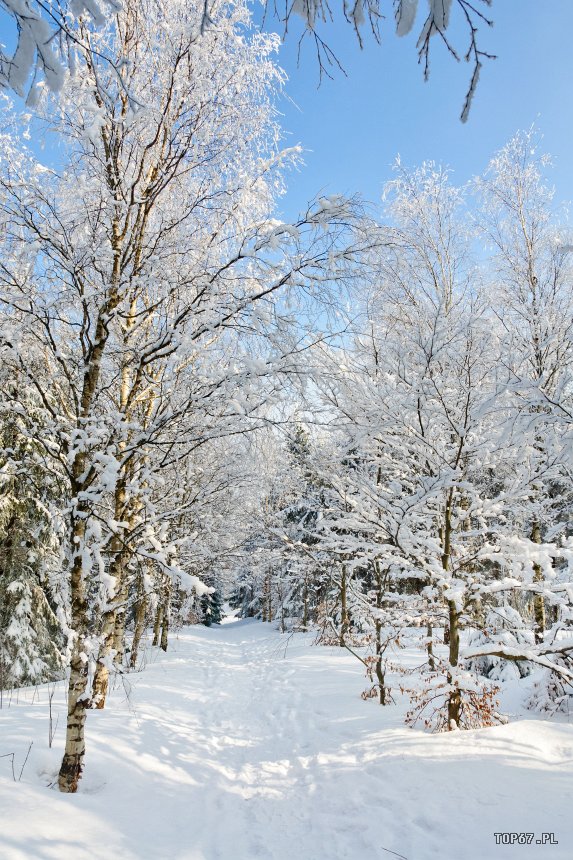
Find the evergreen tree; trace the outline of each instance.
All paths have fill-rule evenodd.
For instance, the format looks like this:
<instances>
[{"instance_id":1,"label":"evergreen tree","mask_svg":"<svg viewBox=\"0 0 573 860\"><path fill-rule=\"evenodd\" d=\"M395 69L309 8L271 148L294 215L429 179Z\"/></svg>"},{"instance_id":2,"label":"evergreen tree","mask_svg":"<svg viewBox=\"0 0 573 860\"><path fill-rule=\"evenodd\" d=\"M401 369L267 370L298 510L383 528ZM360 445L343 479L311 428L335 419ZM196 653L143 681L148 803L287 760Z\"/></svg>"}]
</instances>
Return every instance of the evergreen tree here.
<instances>
[{"instance_id":1,"label":"evergreen tree","mask_svg":"<svg viewBox=\"0 0 573 860\"><path fill-rule=\"evenodd\" d=\"M15 385L14 377L2 388L0 399L0 688L39 683L61 677L65 663L66 625L62 587L57 575L61 565L61 543L54 516L55 480L45 469L39 444L31 439L32 431L37 434L38 428L29 428L10 397ZM40 417L30 403L30 414Z\"/></svg>"},{"instance_id":2,"label":"evergreen tree","mask_svg":"<svg viewBox=\"0 0 573 860\"><path fill-rule=\"evenodd\" d=\"M215 589L212 593L204 594L201 600L201 607L204 615L203 624L209 627L215 624L220 624L222 617L223 598L219 590Z\"/></svg>"}]
</instances>

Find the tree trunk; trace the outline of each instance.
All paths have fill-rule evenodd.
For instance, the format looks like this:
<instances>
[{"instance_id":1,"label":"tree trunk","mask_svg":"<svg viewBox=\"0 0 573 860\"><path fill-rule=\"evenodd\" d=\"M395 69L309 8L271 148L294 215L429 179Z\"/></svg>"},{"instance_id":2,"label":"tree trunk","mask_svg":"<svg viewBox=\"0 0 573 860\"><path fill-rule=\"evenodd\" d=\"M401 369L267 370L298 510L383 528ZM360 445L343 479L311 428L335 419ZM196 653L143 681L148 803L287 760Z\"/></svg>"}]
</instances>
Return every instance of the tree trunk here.
<instances>
[{"instance_id":1,"label":"tree trunk","mask_svg":"<svg viewBox=\"0 0 573 860\"><path fill-rule=\"evenodd\" d=\"M135 669L136 667L140 644L145 629L145 625L147 610L147 596L144 590L144 586L143 577L141 577L139 583L140 593L136 604L135 615L134 632L130 656L130 668Z\"/></svg>"},{"instance_id":2,"label":"tree trunk","mask_svg":"<svg viewBox=\"0 0 573 860\"><path fill-rule=\"evenodd\" d=\"M114 576L116 591L102 615L100 633L101 639L92 688L92 699L96 709L103 709L108 691L110 668L114 660L115 646L114 636L117 622L117 607L122 598L124 573L124 553L119 537L113 537L112 547L116 552L110 565L110 575Z\"/></svg>"},{"instance_id":3,"label":"tree trunk","mask_svg":"<svg viewBox=\"0 0 573 860\"><path fill-rule=\"evenodd\" d=\"M375 671L379 688L379 700L381 705L385 705L387 700L385 681L385 674L383 669L382 656L382 643L381 639L382 633L382 622L380 619L376 619L375 623L376 637L376 656Z\"/></svg>"},{"instance_id":4,"label":"tree trunk","mask_svg":"<svg viewBox=\"0 0 573 860\"><path fill-rule=\"evenodd\" d=\"M93 700L97 709L103 709L108 691L110 669L111 665L121 666L124 652L125 614L128 593L127 566L132 551L127 547L125 534L114 534L110 547L111 559L109 572L114 581L114 591L103 613L101 624L101 640L93 683ZM116 522L128 522L128 530L133 523L133 510L129 513L126 501L126 477L125 473L116 485L114 501L114 518Z\"/></svg>"},{"instance_id":5,"label":"tree trunk","mask_svg":"<svg viewBox=\"0 0 573 860\"><path fill-rule=\"evenodd\" d=\"M460 613L454 601L448 599L447 604L449 613L448 622L449 665L453 669L457 667L459 659L459 617ZM452 511L454 495L453 487L448 493L445 509L444 525L442 533L443 542L442 567L447 572L450 567L451 539L452 535ZM461 694L459 689L456 685L450 692L448 698L448 730L458 728L461 716ZM453 685L453 674L450 670L447 675L448 684Z\"/></svg>"},{"instance_id":6,"label":"tree trunk","mask_svg":"<svg viewBox=\"0 0 573 860\"><path fill-rule=\"evenodd\" d=\"M341 616L341 621L339 641L340 647L345 647L345 639L348 632L349 622L347 606L347 574L346 565L342 565L341 572L340 594Z\"/></svg>"},{"instance_id":7,"label":"tree trunk","mask_svg":"<svg viewBox=\"0 0 573 860\"><path fill-rule=\"evenodd\" d=\"M533 598L533 604L535 628L534 634L536 643L540 644L543 640L546 627L546 620L545 603L543 595L539 594L535 594ZM542 541L540 524L536 520L533 524L530 540L539 545ZM542 582L544 578L541 566L535 562L533 565L533 582Z\"/></svg>"},{"instance_id":8,"label":"tree trunk","mask_svg":"<svg viewBox=\"0 0 573 860\"><path fill-rule=\"evenodd\" d=\"M125 651L126 616L129 592L128 571L124 569L122 573L121 586L118 596L118 604L115 616L115 621L113 633L113 641L112 646L114 653L113 661L118 668L122 668Z\"/></svg>"},{"instance_id":9,"label":"tree trunk","mask_svg":"<svg viewBox=\"0 0 573 860\"><path fill-rule=\"evenodd\" d=\"M450 638L449 647L449 660L450 666L454 668L458 666L459 654L460 637L459 630L459 613L454 601L448 601ZM450 730L459 726L461 715L461 693L457 687L450 692L448 703L448 727ZM448 673L448 681L451 685L453 679L452 674Z\"/></svg>"},{"instance_id":10,"label":"tree trunk","mask_svg":"<svg viewBox=\"0 0 573 860\"><path fill-rule=\"evenodd\" d=\"M375 632L376 636L375 649L376 658L375 671L379 688L379 700L381 705L385 705L387 701L387 693L385 685L385 673L383 665L382 631L383 627L380 617L375 618ZM385 592L386 582L379 562L375 560L374 567L377 588L376 591L376 609L381 610L383 605Z\"/></svg>"},{"instance_id":11,"label":"tree trunk","mask_svg":"<svg viewBox=\"0 0 573 860\"><path fill-rule=\"evenodd\" d=\"M162 621L160 647L166 653L168 646L168 637L170 617L170 605L171 591L170 587L166 587L163 610L163 617Z\"/></svg>"},{"instance_id":12,"label":"tree trunk","mask_svg":"<svg viewBox=\"0 0 573 860\"><path fill-rule=\"evenodd\" d=\"M267 611L267 618L270 623L273 619L272 606L272 592L271 575L269 574L267 578L267 585L266 587L268 604Z\"/></svg>"},{"instance_id":13,"label":"tree trunk","mask_svg":"<svg viewBox=\"0 0 573 860\"><path fill-rule=\"evenodd\" d=\"M427 628L427 635L428 641L427 646L428 662L430 670L433 671L435 670L435 661L433 649L433 628L431 623L428 623Z\"/></svg>"},{"instance_id":14,"label":"tree trunk","mask_svg":"<svg viewBox=\"0 0 573 860\"><path fill-rule=\"evenodd\" d=\"M66 793L75 793L82 773L85 750L85 736L84 731L86 715L86 707L90 706L87 694L89 658L85 652L85 641L87 633L87 610L82 553L80 549L85 538L85 518L73 516L71 531L73 538L72 545L78 547L72 560L71 577L71 602L72 626L75 635L70 664L70 675L68 687L68 704L65 749L58 777L59 790Z\"/></svg>"},{"instance_id":15,"label":"tree trunk","mask_svg":"<svg viewBox=\"0 0 573 860\"><path fill-rule=\"evenodd\" d=\"M485 626L485 620L483 604L481 598L475 598L474 607L474 611L473 613L475 621L476 627L481 631Z\"/></svg>"},{"instance_id":16,"label":"tree trunk","mask_svg":"<svg viewBox=\"0 0 573 860\"><path fill-rule=\"evenodd\" d=\"M76 500L75 509L70 520L69 544L73 551L70 577L71 621L75 637L70 664L70 676L68 688L68 706L65 750L57 781L61 792L76 793L82 770L85 751L85 740L84 727L89 699L87 693L89 656L86 652L86 639L88 632L88 619L86 589L86 581L90 571L83 569L83 550L86 533L86 525L90 512L90 504L86 501L78 501L86 489L86 453L78 450L74 458L72 466L71 495ZM120 256L119 246L114 245L114 269L109 297L99 311L90 361L85 370L79 407L78 426L90 415L98 383L103 355L109 334L108 322L120 299L117 289Z\"/></svg>"},{"instance_id":17,"label":"tree trunk","mask_svg":"<svg viewBox=\"0 0 573 860\"><path fill-rule=\"evenodd\" d=\"M101 642L99 650L97 663L92 684L92 701L96 709L102 709L104 708L109 686L109 679L110 665L113 655L112 645L113 641L113 635L115 624L115 611L111 608L103 614L101 629Z\"/></svg>"},{"instance_id":18,"label":"tree trunk","mask_svg":"<svg viewBox=\"0 0 573 860\"><path fill-rule=\"evenodd\" d=\"M77 635L70 663L70 676L68 688L68 704L66 738L64 755L59 772L58 781L59 790L68 793L76 793L83 768L83 761L85 753L85 736L84 729L88 702L85 697L87 692L88 676L88 662L82 659L84 638Z\"/></svg>"},{"instance_id":19,"label":"tree trunk","mask_svg":"<svg viewBox=\"0 0 573 860\"><path fill-rule=\"evenodd\" d=\"M159 645L160 639L160 635L162 623L163 609L163 604L160 597L158 603L156 610L153 632L153 637L152 644L154 647Z\"/></svg>"}]
</instances>

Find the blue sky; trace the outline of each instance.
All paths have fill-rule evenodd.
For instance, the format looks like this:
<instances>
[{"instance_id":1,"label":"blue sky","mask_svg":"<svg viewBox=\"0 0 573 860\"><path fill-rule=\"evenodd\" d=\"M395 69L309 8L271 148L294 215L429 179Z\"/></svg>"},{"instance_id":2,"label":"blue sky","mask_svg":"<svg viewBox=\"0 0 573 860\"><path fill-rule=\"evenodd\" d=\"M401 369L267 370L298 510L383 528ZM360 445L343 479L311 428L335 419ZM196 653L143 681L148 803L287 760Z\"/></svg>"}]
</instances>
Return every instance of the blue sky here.
<instances>
[{"instance_id":1,"label":"blue sky","mask_svg":"<svg viewBox=\"0 0 573 860\"><path fill-rule=\"evenodd\" d=\"M573 200L573 52L570 45L573 28L573 0L495 0L491 12L496 26L483 29L482 46L499 57L485 65L468 122L464 126L459 119L471 70L468 63L452 61L441 44L435 43L429 83L424 83L415 48L416 35L400 39L394 35L392 18L382 22L382 46L369 39L361 52L350 28L339 21L326 30L327 38L349 75L334 72L334 80L324 80L319 89L316 61L310 42L303 48L301 62L297 69L297 38L289 34L278 59L290 78L286 90L298 108L284 100L282 125L288 133L286 142L303 144L307 168L289 178L289 191L282 203L283 216L292 217L316 193L360 192L371 200L378 200L396 154L400 153L403 163L413 166L429 158L452 168L459 183L482 171L491 156L517 131L535 123L544 136L544 149L555 157L550 175L559 199ZM333 0L333 10L338 11L341 2ZM420 11L424 13L425 0L420 0Z\"/></svg>"},{"instance_id":2,"label":"blue sky","mask_svg":"<svg viewBox=\"0 0 573 860\"><path fill-rule=\"evenodd\" d=\"M573 0L494 0L491 12L496 26L482 29L481 46L499 57L485 65L467 124L458 121L472 68L464 62L456 63L441 44L434 44L430 81L424 83L415 45L426 3L420 0L420 14L413 33L402 39L395 37L391 0L381 0L389 16L381 25L382 45L367 37L361 51L350 27L340 19L341 0L331 0L336 20L322 32L349 75L333 69L333 80L325 79L318 88L318 64L310 41L302 47L300 62L297 66L298 40L295 26L280 50L279 61L289 76L285 97L280 104L286 144L302 143L306 167L289 177L289 191L281 203L282 216L291 219L318 193L360 193L373 202L379 200L384 182L391 176L391 164L398 152L405 164L413 166L429 159L453 168L455 180L461 183L483 170L491 156L517 131L535 123L544 137L545 150L554 157L554 167L550 174L560 200L573 200L573 52L570 45L573 28ZM0 39L13 42L13 22L0 13ZM267 29L279 27L269 16Z\"/></svg>"}]
</instances>

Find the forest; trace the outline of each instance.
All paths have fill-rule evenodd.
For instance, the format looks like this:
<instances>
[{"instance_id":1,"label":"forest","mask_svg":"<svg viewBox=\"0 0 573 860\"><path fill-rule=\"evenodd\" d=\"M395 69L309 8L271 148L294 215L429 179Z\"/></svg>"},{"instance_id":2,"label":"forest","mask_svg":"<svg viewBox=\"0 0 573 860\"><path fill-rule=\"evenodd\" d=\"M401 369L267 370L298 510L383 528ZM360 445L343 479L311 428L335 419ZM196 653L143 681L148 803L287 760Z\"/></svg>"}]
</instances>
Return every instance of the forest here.
<instances>
[{"instance_id":1,"label":"forest","mask_svg":"<svg viewBox=\"0 0 573 860\"><path fill-rule=\"evenodd\" d=\"M447 733L507 724L498 696L504 686L527 678L526 713L558 722L570 717L573 699L573 233L549 173L551 162L538 127L518 130L473 180L458 185L453 171L429 160L412 167L397 158L380 200L318 193L294 221L280 219L280 200L304 157L300 146L285 147L277 100L286 82L277 55L280 38L255 27L247 0L213 3L206 26L204 4L195 0L127 0L96 29L77 17L77 38L59 88L39 85L23 111L15 94L3 91L0 138L0 701L5 709L20 689L62 683L66 692L55 787L72 794L81 786L88 726L107 703L113 684L145 675L150 654L169 651L182 630L204 626L217 638L224 613L278 630L284 642L301 633L329 654L345 654L374 717L405 699L404 725Z\"/></svg>"}]
</instances>

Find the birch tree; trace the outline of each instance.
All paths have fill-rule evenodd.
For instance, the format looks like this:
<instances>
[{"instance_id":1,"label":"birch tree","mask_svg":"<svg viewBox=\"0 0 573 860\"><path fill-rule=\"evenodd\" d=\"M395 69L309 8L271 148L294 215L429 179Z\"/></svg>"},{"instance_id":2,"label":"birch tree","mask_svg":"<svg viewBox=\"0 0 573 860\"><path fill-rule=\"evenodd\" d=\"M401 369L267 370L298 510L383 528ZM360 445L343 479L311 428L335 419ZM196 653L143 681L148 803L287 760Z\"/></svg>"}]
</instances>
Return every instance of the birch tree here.
<instances>
[{"instance_id":1,"label":"birch tree","mask_svg":"<svg viewBox=\"0 0 573 860\"><path fill-rule=\"evenodd\" d=\"M2 300L8 316L16 309L46 358L53 384L46 392L13 337L3 342L11 360L28 376L51 419L49 452L65 472L69 487L67 539L74 639L71 661L66 751L59 778L61 791L75 791L82 770L86 709L92 701L89 687L96 642L100 641L95 704L104 700L118 612L125 602L125 569L134 550L171 574L176 556L168 529L142 526L137 547L128 538L144 522L157 465L177 461L193 437L214 434L210 402L220 390L223 403L237 372L233 368L192 377L211 341L242 325L265 328L277 290L325 283L350 212L343 201L323 201L292 226L269 220L273 200L282 188L281 168L297 154L279 152L272 95L283 79L271 60L276 38L247 33L249 17L244 4L222 5L210 34L199 37L202 6L175 2L167 7L127 3L107 30L86 38L115 52L121 80L91 51L85 57L88 74L71 80L65 100L60 100L51 121L68 145L63 168L46 170L31 154L17 154L9 136L5 139L2 191L6 261L2 274ZM203 432L196 423L185 436L179 433L197 402L209 418ZM146 110L133 113L126 90L133 85L145 95Z\"/></svg>"}]
</instances>

